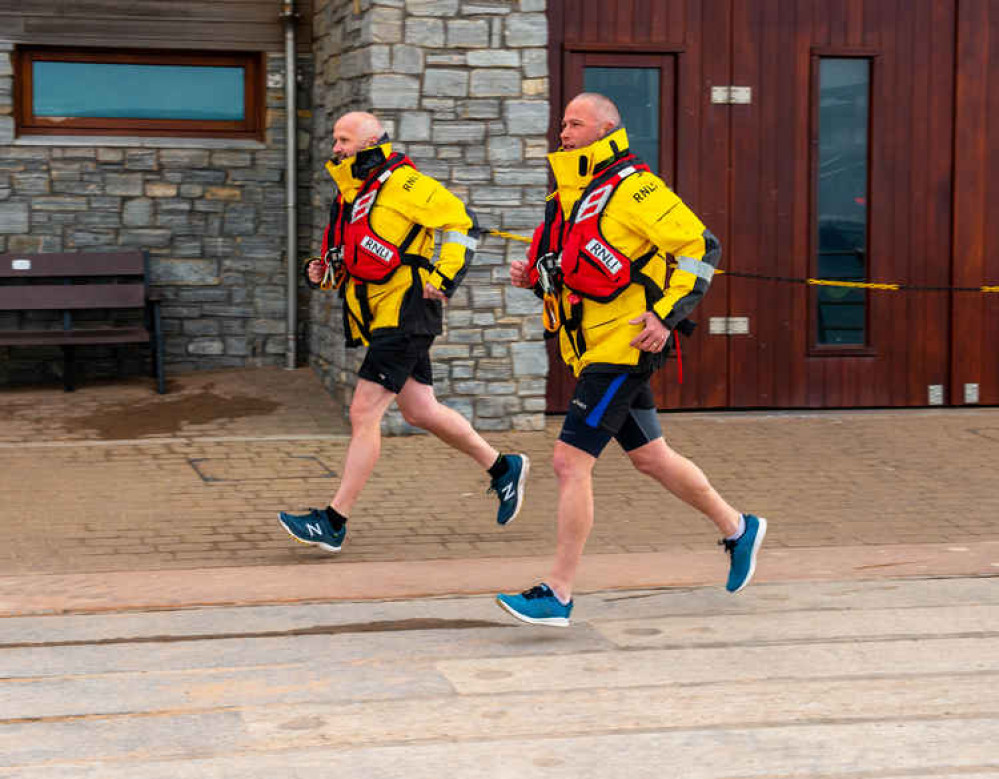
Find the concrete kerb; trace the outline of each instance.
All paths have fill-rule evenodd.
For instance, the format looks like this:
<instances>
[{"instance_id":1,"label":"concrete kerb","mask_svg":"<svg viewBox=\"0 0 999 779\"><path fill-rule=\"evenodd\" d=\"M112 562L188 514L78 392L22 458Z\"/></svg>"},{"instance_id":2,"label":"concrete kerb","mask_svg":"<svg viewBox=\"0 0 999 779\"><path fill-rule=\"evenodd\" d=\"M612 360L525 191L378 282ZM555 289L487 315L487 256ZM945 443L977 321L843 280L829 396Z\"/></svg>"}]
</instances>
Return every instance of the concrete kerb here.
<instances>
[{"instance_id":1,"label":"concrete kerb","mask_svg":"<svg viewBox=\"0 0 999 779\"><path fill-rule=\"evenodd\" d=\"M95 574L40 574L0 577L0 617L53 614L113 612L219 606L267 605L335 601L368 601L483 594L521 589L542 578L551 558L535 557L353 563L331 561L327 564L303 566L270 566L115 572ZM985 541L969 545L927 544L826 548L773 549L762 558L755 583L966 577L999 577L999 541ZM605 554L586 556L578 581L577 593L680 587L722 587L726 558L715 552Z\"/></svg>"}]
</instances>

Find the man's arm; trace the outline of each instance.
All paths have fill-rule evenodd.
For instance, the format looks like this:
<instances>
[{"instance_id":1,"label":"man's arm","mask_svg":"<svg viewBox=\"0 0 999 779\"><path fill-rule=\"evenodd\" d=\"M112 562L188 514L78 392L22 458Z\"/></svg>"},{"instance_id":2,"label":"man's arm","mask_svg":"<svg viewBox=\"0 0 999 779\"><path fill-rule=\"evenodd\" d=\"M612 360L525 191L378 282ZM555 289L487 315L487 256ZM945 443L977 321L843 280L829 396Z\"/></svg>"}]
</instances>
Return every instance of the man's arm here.
<instances>
[{"instance_id":1,"label":"man's arm","mask_svg":"<svg viewBox=\"0 0 999 779\"><path fill-rule=\"evenodd\" d=\"M473 257L478 241L479 230L474 216L460 200L437 181L405 166L393 175L392 180L400 185L395 193L401 202L401 208L408 218L420 225L441 231L441 244L439 258L435 264L428 283L449 298L462 280Z\"/></svg>"},{"instance_id":2,"label":"man's arm","mask_svg":"<svg viewBox=\"0 0 999 779\"><path fill-rule=\"evenodd\" d=\"M653 311L670 331L691 313L706 292L721 257L721 245L715 237L680 199L659 181L659 187L646 196L642 202L626 209L624 218L632 229L647 237L661 252L671 254L678 263L670 276L663 298L655 303Z\"/></svg>"}]
</instances>

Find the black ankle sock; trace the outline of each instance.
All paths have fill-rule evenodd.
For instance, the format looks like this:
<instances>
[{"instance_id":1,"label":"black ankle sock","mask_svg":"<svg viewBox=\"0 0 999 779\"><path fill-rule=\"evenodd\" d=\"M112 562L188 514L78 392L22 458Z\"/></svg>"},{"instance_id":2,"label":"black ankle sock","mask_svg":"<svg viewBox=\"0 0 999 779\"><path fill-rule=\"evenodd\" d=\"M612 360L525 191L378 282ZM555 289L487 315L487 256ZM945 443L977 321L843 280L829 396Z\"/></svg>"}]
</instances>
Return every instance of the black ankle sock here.
<instances>
[{"instance_id":1,"label":"black ankle sock","mask_svg":"<svg viewBox=\"0 0 999 779\"><path fill-rule=\"evenodd\" d=\"M343 528L347 521L347 517L342 515L330 506L325 509L325 515L331 524L334 531L337 532Z\"/></svg>"},{"instance_id":2,"label":"black ankle sock","mask_svg":"<svg viewBox=\"0 0 999 779\"><path fill-rule=\"evenodd\" d=\"M502 476L508 471L509 467L504 455L500 454L495 462L487 471L490 476L494 479Z\"/></svg>"}]
</instances>

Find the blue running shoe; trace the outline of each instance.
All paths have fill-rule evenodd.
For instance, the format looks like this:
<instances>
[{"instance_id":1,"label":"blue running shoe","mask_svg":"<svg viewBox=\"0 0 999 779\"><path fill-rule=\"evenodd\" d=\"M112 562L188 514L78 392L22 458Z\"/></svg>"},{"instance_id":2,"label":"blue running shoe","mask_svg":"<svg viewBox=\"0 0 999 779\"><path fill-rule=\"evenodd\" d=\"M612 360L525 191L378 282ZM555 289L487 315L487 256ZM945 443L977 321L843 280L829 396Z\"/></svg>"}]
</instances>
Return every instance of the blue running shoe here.
<instances>
[{"instance_id":1,"label":"blue running shoe","mask_svg":"<svg viewBox=\"0 0 999 779\"><path fill-rule=\"evenodd\" d=\"M346 535L346 524L338 531L334 530L324 511L311 508L308 514L300 515L295 515L280 511L279 520L287 532L294 538L302 543L316 545L330 552L339 552L341 548Z\"/></svg>"},{"instance_id":2,"label":"blue running shoe","mask_svg":"<svg viewBox=\"0 0 999 779\"><path fill-rule=\"evenodd\" d=\"M523 506L526 481L529 470L529 458L523 454L503 455L508 467L506 472L501 476L492 480L488 491L496 493L500 503L497 515L497 523L502 526L514 520Z\"/></svg>"},{"instance_id":3,"label":"blue running shoe","mask_svg":"<svg viewBox=\"0 0 999 779\"><path fill-rule=\"evenodd\" d=\"M573 600L564 606L547 584L542 583L518 595L499 594L496 599L499 606L521 621L532 624L566 627L570 624L570 615L573 608Z\"/></svg>"},{"instance_id":4,"label":"blue running shoe","mask_svg":"<svg viewBox=\"0 0 999 779\"><path fill-rule=\"evenodd\" d=\"M734 593L738 592L748 585L752 578L755 571L757 554L767 531L767 520L751 514L744 514L745 530L743 535L734 540L724 539L718 543L724 546L726 551L730 556L730 568L726 587L727 591Z\"/></svg>"}]
</instances>

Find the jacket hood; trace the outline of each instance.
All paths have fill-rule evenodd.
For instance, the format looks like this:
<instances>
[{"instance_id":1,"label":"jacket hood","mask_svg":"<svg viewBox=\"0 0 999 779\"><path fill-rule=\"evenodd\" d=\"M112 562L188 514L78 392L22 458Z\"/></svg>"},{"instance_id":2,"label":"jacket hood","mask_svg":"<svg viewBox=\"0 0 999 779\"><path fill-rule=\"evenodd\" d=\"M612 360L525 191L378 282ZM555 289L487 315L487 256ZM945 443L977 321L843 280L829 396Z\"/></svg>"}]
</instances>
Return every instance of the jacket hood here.
<instances>
[{"instance_id":1,"label":"jacket hood","mask_svg":"<svg viewBox=\"0 0 999 779\"><path fill-rule=\"evenodd\" d=\"M346 202L352 202L358 191L363 185L371 172L387 160L392 153L392 147L386 136L379 144L358 151L354 156L344 159L337 163L332 160L327 161L325 168L334 181L340 193Z\"/></svg>"},{"instance_id":2,"label":"jacket hood","mask_svg":"<svg viewBox=\"0 0 999 779\"><path fill-rule=\"evenodd\" d=\"M549 164L555 177L563 208L567 214L576 200L597 173L611 162L628 151L629 145L626 130L621 128L581 149L559 150L548 155Z\"/></svg>"}]
</instances>

